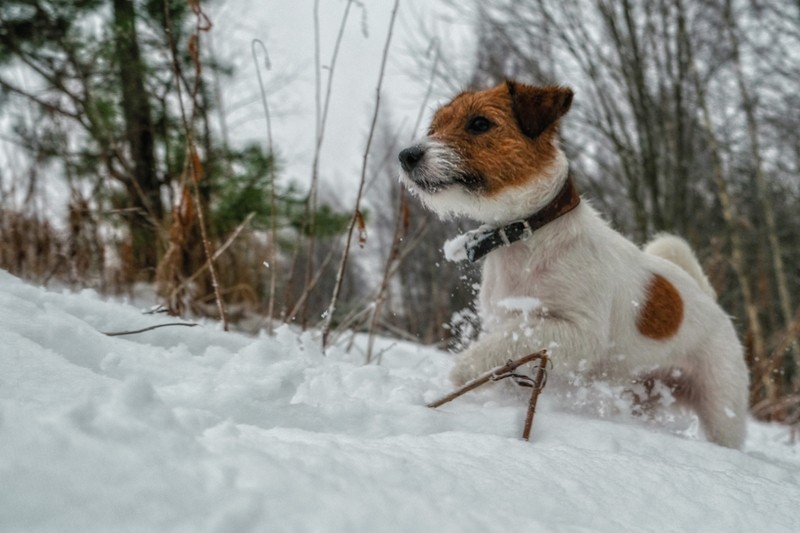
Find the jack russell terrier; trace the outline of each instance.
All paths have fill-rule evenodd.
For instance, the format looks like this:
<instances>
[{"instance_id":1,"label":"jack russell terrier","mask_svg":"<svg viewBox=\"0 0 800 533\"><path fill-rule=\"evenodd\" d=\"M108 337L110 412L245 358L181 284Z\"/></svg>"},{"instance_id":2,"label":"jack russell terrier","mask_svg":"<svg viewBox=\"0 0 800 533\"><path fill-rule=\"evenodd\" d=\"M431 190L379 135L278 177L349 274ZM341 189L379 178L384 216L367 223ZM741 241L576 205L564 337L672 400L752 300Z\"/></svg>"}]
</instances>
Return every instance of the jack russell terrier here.
<instances>
[{"instance_id":1,"label":"jack russell terrier","mask_svg":"<svg viewBox=\"0 0 800 533\"><path fill-rule=\"evenodd\" d=\"M694 409L709 440L726 447L740 448L745 438L749 380L742 347L729 317L717 303L716 296L691 249L682 238L661 234L642 250L611 228L591 206L578 195L558 139L559 119L569 111L574 94L568 87L532 86L510 81L481 92L463 92L436 112L426 137L400 153L401 179L409 190L442 218L462 214L484 225L445 246L449 258L479 260L485 256L479 299L482 334L458 359L451 376L456 384L464 383L510 360L549 347L555 371L576 381L599 378L626 385L643 383L648 393L656 392L653 383L667 385L675 400Z\"/></svg>"}]
</instances>

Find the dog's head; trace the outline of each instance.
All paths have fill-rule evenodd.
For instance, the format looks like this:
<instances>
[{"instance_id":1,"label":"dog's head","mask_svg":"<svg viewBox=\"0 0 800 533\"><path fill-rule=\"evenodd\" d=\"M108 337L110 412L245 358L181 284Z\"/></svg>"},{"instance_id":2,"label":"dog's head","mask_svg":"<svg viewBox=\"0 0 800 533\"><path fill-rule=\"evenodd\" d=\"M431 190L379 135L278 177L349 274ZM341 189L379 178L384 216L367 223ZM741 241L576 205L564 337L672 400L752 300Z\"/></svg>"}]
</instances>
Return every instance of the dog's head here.
<instances>
[{"instance_id":1,"label":"dog's head","mask_svg":"<svg viewBox=\"0 0 800 533\"><path fill-rule=\"evenodd\" d=\"M559 120L570 108L574 93L568 88L553 86L537 87L509 81L494 88L479 92L463 92L436 112L426 137L400 152L401 178L411 192L419 196L426 205L441 216L464 215L486 223L496 223L526 216L546 204L559 189L567 173L566 160L558 145L557 129Z\"/></svg>"}]
</instances>

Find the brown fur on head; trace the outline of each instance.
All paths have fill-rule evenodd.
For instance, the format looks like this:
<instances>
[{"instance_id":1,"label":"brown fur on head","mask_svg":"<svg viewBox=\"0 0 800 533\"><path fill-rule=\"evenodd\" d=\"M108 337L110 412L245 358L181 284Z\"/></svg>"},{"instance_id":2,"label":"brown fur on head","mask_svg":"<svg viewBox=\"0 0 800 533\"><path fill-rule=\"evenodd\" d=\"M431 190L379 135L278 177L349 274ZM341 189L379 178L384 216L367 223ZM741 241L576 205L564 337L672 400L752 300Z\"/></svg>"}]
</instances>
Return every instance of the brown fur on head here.
<instances>
[{"instance_id":1,"label":"brown fur on head","mask_svg":"<svg viewBox=\"0 0 800 533\"><path fill-rule=\"evenodd\" d=\"M558 121L570 108L574 93L568 88L553 86L538 87L509 81L491 89L479 92L463 92L436 112L429 130L429 137L453 147L468 168L464 169L471 178L468 182L486 196L492 196L507 187L519 185L538 175L552 164L557 152L555 143Z\"/></svg>"},{"instance_id":2,"label":"brown fur on head","mask_svg":"<svg viewBox=\"0 0 800 533\"><path fill-rule=\"evenodd\" d=\"M569 110L574 95L569 88L554 86L538 87L509 81L488 90L461 93L435 113L427 137L400 152L399 157L402 166L401 179L424 204L441 216L465 215L479 221L493 224L530 216L554 197L567 177L568 169L566 158L558 145L557 131L560 118Z\"/></svg>"}]
</instances>

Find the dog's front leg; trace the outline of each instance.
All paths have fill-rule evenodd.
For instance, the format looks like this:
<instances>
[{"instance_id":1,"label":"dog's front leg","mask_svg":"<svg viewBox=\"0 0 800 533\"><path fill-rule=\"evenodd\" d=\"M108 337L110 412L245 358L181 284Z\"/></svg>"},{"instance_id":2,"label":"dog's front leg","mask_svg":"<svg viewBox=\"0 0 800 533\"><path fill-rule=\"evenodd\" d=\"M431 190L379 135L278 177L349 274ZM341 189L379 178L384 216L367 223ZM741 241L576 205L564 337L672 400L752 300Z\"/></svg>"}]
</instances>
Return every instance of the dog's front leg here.
<instances>
[{"instance_id":1,"label":"dog's front leg","mask_svg":"<svg viewBox=\"0 0 800 533\"><path fill-rule=\"evenodd\" d=\"M562 319L546 319L533 326L521 325L517 322L502 325L493 331L484 334L466 350L457 356L456 364L451 374L451 380L457 385L461 385L510 360L516 359L542 349L550 350L551 360L557 365L577 366L582 359L591 360L597 356L602 345L599 329Z\"/></svg>"}]
</instances>

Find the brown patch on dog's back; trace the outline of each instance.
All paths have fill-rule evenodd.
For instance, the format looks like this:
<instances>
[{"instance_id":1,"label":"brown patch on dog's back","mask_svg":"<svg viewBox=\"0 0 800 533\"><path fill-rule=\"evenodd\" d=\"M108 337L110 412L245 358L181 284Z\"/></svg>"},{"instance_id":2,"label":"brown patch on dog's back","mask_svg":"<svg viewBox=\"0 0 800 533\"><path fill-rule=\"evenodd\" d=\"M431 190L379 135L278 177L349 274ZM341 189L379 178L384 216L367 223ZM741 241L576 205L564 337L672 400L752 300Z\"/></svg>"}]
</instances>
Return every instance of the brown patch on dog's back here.
<instances>
[{"instance_id":1,"label":"brown patch on dog's back","mask_svg":"<svg viewBox=\"0 0 800 533\"><path fill-rule=\"evenodd\" d=\"M665 340L675 335L678 331L683 320L684 309L681 295L671 282L659 274L654 274L646 291L646 301L639 311L636 324L639 333L646 337L657 340Z\"/></svg>"}]
</instances>

